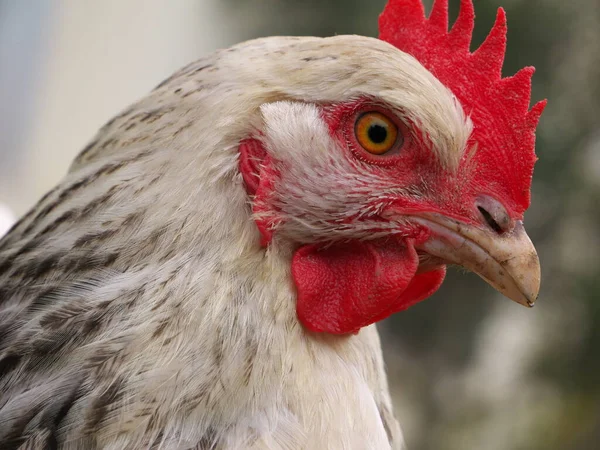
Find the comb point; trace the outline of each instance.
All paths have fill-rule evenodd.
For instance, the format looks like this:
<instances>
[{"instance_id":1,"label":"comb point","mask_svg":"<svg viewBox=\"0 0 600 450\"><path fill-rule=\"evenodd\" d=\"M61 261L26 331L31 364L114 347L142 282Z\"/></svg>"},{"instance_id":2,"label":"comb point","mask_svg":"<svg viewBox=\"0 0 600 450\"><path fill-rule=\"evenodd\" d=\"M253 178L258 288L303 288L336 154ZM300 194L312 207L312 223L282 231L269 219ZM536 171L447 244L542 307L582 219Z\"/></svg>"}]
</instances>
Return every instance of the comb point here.
<instances>
[{"instance_id":1,"label":"comb point","mask_svg":"<svg viewBox=\"0 0 600 450\"><path fill-rule=\"evenodd\" d=\"M434 1L431 13L429 17L429 23L433 26L442 29L444 33L448 31L448 0L434 0Z\"/></svg>"},{"instance_id":2,"label":"comb point","mask_svg":"<svg viewBox=\"0 0 600 450\"><path fill-rule=\"evenodd\" d=\"M475 16L472 0L461 0L460 8L458 17L451 29L450 34L458 47L463 47L469 50L471 42Z\"/></svg>"},{"instance_id":3,"label":"comb point","mask_svg":"<svg viewBox=\"0 0 600 450\"><path fill-rule=\"evenodd\" d=\"M486 66L489 73L496 78L500 78L506 49L506 40L507 28L506 15L503 8L499 8L497 13L496 20L489 34L479 48L473 53L473 57L477 60L479 65L483 67Z\"/></svg>"},{"instance_id":4,"label":"comb point","mask_svg":"<svg viewBox=\"0 0 600 450\"><path fill-rule=\"evenodd\" d=\"M505 99L506 104L511 106L509 107L519 114L526 114L528 110L531 96L531 91L532 77L535 71L534 67L525 67L512 76L501 80L499 88L500 97Z\"/></svg>"},{"instance_id":5,"label":"comb point","mask_svg":"<svg viewBox=\"0 0 600 450\"><path fill-rule=\"evenodd\" d=\"M397 28L401 26L413 26L425 22L425 10L421 0L390 0L379 17L379 29L381 35L394 35Z\"/></svg>"},{"instance_id":6,"label":"comb point","mask_svg":"<svg viewBox=\"0 0 600 450\"><path fill-rule=\"evenodd\" d=\"M527 114L526 119L527 125L533 129L537 127L539 120L547 104L547 98L536 103Z\"/></svg>"}]
</instances>

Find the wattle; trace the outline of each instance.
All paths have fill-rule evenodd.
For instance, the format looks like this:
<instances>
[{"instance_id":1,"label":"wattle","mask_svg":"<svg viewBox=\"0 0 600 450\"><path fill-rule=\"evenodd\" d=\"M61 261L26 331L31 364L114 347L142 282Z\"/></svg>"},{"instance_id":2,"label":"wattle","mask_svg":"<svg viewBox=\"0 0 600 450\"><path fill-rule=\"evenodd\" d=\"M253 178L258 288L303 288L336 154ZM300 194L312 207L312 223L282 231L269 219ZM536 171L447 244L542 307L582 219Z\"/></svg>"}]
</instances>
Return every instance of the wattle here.
<instances>
[{"instance_id":1,"label":"wattle","mask_svg":"<svg viewBox=\"0 0 600 450\"><path fill-rule=\"evenodd\" d=\"M297 310L298 318L305 327L313 331L337 334L356 333L363 327L379 321L428 297L440 287L445 275L445 268L417 274L419 259L411 240L381 240L377 241L355 241L331 245L316 244L303 246L295 252L292 262L292 274L297 290Z\"/></svg>"}]
</instances>

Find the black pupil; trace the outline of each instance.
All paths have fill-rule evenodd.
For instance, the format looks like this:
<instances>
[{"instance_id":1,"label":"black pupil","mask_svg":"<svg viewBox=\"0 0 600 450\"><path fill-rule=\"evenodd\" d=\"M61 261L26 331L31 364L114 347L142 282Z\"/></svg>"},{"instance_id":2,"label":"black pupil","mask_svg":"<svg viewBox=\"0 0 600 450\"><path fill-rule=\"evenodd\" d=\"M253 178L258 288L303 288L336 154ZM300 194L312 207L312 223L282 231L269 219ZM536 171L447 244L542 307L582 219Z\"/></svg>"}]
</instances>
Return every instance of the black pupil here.
<instances>
[{"instance_id":1,"label":"black pupil","mask_svg":"<svg viewBox=\"0 0 600 450\"><path fill-rule=\"evenodd\" d=\"M374 124L369 127L368 132L368 136L371 141L376 144L381 144L386 140L388 133L387 128L378 124Z\"/></svg>"}]
</instances>

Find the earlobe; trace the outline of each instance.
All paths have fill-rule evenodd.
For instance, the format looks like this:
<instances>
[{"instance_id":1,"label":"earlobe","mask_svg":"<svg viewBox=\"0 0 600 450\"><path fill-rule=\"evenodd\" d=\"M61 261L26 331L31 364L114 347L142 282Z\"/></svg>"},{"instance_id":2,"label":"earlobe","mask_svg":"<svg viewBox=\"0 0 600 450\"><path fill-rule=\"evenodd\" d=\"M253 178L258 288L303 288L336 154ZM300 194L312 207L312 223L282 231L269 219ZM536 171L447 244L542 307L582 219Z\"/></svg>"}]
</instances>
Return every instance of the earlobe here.
<instances>
[{"instance_id":1,"label":"earlobe","mask_svg":"<svg viewBox=\"0 0 600 450\"><path fill-rule=\"evenodd\" d=\"M239 147L239 169L244 181L247 193L251 195L255 195L259 187L261 167L267 155L262 143L259 140L252 138L241 140Z\"/></svg>"},{"instance_id":2,"label":"earlobe","mask_svg":"<svg viewBox=\"0 0 600 450\"><path fill-rule=\"evenodd\" d=\"M252 210L256 224L261 236L260 245L266 247L272 239L273 231L276 221L272 213L273 212L269 202L273 188L276 172L274 168L270 157L267 153L261 141L253 138L249 138L240 142L239 151L239 169L243 179L247 193L252 197Z\"/></svg>"}]
</instances>

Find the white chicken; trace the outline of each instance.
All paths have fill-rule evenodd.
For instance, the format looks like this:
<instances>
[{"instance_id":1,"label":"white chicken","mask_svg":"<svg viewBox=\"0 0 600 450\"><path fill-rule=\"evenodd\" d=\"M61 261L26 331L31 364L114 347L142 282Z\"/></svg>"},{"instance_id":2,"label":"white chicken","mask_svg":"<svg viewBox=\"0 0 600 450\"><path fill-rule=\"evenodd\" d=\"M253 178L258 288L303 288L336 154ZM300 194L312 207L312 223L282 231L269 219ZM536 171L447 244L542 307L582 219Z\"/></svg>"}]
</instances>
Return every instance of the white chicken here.
<instances>
[{"instance_id":1,"label":"white chicken","mask_svg":"<svg viewBox=\"0 0 600 450\"><path fill-rule=\"evenodd\" d=\"M529 108L531 68L511 78L500 78L506 28L502 11L487 41L473 55L468 51L474 16L471 0L463 0L459 19L448 33L446 0L437 1L428 20L419 0L391 0L380 20L382 40L357 36L264 38L248 42L215 53L182 69L137 103L110 121L78 157L66 177L0 240L0 440L2 448L211 449L399 449L404 444L392 410L378 335L374 323L429 296L441 285L448 262L471 269L515 301L531 306L539 290L539 262L522 224L534 162L534 131L544 103Z\"/></svg>"}]
</instances>

